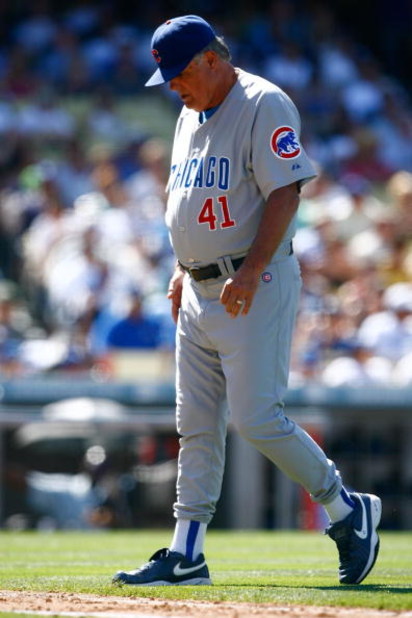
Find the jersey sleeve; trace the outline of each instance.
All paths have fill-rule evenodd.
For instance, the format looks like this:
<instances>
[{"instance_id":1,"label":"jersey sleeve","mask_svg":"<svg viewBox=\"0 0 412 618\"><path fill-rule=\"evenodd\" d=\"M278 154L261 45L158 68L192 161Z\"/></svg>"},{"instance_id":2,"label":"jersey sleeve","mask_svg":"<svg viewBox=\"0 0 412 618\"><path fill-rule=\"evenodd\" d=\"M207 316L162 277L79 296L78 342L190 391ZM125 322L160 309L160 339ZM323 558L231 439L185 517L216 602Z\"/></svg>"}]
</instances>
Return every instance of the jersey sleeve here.
<instances>
[{"instance_id":1,"label":"jersey sleeve","mask_svg":"<svg viewBox=\"0 0 412 618\"><path fill-rule=\"evenodd\" d=\"M297 182L304 183L316 176L314 168L300 142L300 130L301 126L299 114L296 107L289 97L280 90L265 93L261 98L258 104L252 134L252 146L251 161L255 180L263 196L266 200L273 190Z\"/></svg>"}]
</instances>

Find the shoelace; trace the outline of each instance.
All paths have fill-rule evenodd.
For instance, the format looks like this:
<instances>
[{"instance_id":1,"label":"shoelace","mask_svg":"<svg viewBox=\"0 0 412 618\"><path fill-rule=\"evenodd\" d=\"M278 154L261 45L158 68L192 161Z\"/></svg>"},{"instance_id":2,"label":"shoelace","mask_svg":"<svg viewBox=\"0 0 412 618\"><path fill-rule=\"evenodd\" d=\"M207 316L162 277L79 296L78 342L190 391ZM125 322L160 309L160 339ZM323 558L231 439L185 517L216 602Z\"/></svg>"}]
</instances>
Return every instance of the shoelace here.
<instances>
[{"instance_id":1,"label":"shoelace","mask_svg":"<svg viewBox=\"0 0 412 618\"><path fill-rule=\"evenodd\" d=\"M351 560L351 553L353 537L353 532L349 527L343 526L339 529L338 534L332 537L336 542L339 554L340 562L343 563ZM325 534L328 534L330 530L333 526L329 526L325 531Z\"/></svg>"},{"instance_id":2,"label":"shoelace","mask_svg":"<svg viewBox=\"0 0 412 618\"><path fill-rule=\"evenodd\" d=\"M148 562L144 564L140 567L139 571L142 572L149 569L152 566L153 562L166 559L169 555L170 551L166 548L162 548L164 549L159 550L152 555Z\"/></svg>"}]
</instances>

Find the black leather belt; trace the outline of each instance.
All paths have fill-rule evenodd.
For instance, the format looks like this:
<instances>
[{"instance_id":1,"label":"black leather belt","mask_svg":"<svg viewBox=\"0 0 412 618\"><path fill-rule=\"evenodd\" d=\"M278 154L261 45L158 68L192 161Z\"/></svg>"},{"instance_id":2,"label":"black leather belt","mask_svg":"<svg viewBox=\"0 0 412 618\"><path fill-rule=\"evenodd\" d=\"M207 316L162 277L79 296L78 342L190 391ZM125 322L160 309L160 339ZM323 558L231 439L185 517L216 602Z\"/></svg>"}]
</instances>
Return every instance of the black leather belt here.
<instances>
[{"instance_id":1,"label":"black leather belt","mask_svg":"<svg viewBox=\"0 0 412 618\"><path fill-rule=\"evenodd\" d=\"M179 262L180 265L194 280L199 281L220 277L223 274L220 269L218 263L213 263L203 267L197 267L189 268L185 266ZM244 261L245 257L231 259L232 265L235 271L239 268Z\"/></svg>"},{"instance_id":2,"label":"black leather belt","mask_svg":"<svg viewBox=\"0 0 412 618\"><path fill-rule=\"evenodd\" d=\"M196 267L190 268L185 266L179 262L182 269L189 273L192 278L197 281L202 281L208 279L218 278L224 274L217 263L213 263L203 267ZM245 258L245 257L238 258L231 258L232 265L235 271L239 269ZM293 246L291 241L288 255L293 255Z\"/></svg>"}]
</instances>

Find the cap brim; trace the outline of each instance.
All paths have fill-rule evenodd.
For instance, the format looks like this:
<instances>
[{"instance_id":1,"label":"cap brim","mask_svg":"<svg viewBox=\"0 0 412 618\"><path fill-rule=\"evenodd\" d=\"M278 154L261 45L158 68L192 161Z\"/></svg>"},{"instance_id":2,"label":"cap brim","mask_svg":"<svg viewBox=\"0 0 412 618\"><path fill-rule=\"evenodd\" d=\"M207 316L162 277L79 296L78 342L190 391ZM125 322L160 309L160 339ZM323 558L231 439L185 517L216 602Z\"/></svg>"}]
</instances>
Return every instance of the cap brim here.
<instances>
[{"instance_id":1,"label":"cap brim","mask_svg":"<svg viewBox=\"0 0 412 618\"><path fill-rule=\"evenodd\" d=\"M158 68L145 84L146 87L149 87L163 84L178 76L186 67L190 63L192 58L179 65L172 68L164 68L162 69Z\"/></svg>"},{"instance_id":2,"label":"cap brim","mask_svg":"<svg viewBox=\"0 0 412 618\"><path fill-rule=\"evenodd\" d=\"M159 85L166 82L166 80L163 76L159 69L157 69L150 79L145 83L145 87L149 87Z\"/></svg>"}]
</instances>

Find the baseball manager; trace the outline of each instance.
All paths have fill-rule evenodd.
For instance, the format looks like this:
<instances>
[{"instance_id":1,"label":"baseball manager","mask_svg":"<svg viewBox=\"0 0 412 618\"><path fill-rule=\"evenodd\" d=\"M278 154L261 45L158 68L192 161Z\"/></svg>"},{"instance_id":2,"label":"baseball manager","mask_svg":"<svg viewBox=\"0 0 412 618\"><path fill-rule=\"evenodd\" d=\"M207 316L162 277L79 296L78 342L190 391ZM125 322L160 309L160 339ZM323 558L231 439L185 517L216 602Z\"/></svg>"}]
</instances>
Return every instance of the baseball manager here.
<instances>
[{"instance_id":1,"label":"baseball manager","mask_svg":"<svg viewBox=\"0 0 412 618\"><path fill-rule=\"evenodd\" d=\"M117 572L113 581L133 585L156 585L211 584L203 550L207 525L211 521L221 489L225 457L225 442L229 415L236 430L290 478L304 487L314 501L323 504L331 521L327 533L336 542L339 555L339 581L344 584L359 584L373 568L379 549L377 529L381 515L381 500L373 495L346 491L336 467L306 432L284 414L283 400L287 387L291 343L301 287L299 264L293 253L293 239L301 186L316 175L300 141L300 118L293 101L276 85L231 65L229 49L210 24L196 14L169 19L155 30L152 40L152 53L158 67L146 85L153 86L167 82L184 104L176 128L169 181L166 219L178 264L168 287L173 316L177 323L177 428L181 438L178 470L175 531L169 548L159 550L139 570ZM221 403L227 399L227 413Z\"/></svg>"}]
</instances>

